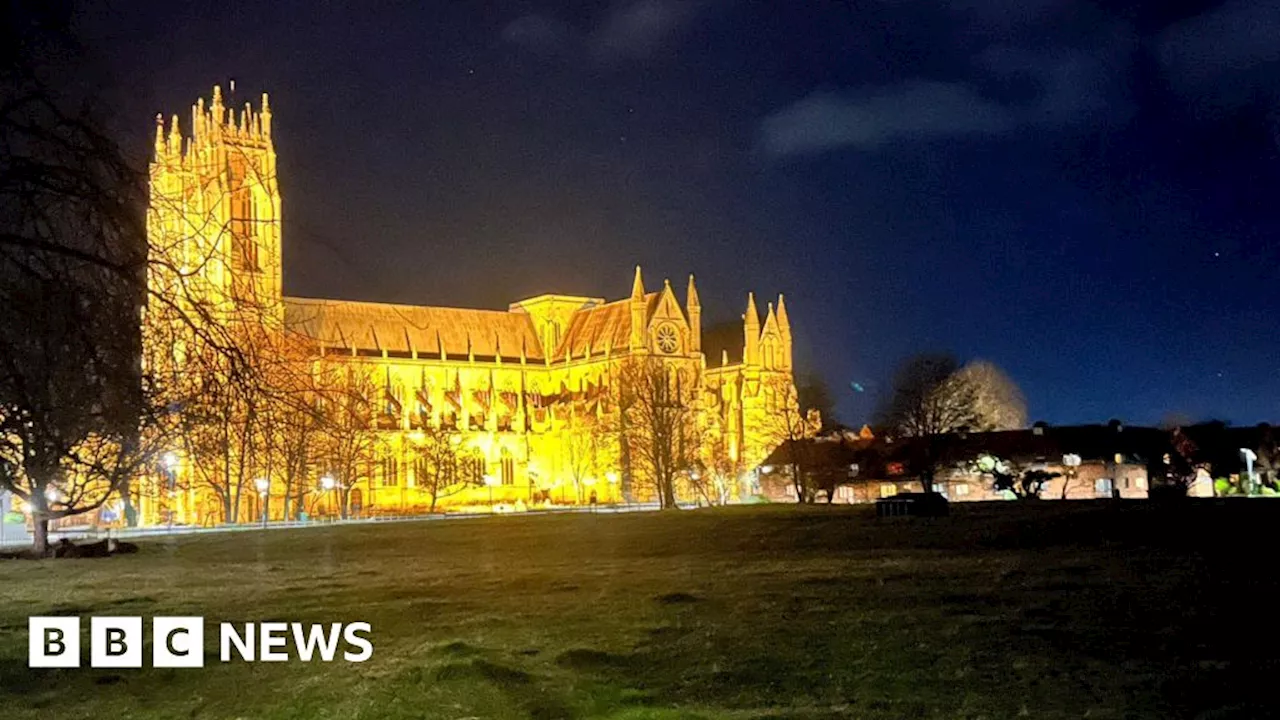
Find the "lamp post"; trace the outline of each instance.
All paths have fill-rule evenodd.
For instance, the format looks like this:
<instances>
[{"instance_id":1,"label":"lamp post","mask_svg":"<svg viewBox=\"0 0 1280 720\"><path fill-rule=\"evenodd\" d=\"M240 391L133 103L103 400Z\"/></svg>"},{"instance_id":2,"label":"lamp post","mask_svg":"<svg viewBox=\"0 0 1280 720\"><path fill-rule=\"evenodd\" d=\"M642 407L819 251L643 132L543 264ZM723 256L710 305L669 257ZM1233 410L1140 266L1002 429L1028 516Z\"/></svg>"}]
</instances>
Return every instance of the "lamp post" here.
<instances>
[{"instance_id":1,"label":"lamp post","mask_svg":"<svg viewBox=\"0 0 1280 720\"><path fill-rule=\"evenodd\" d=\"M259 478L254 481L260 495L262 508L261 515L261 523L264 530L267 524L268 512L268 506L270 482L268 478Z\"/></svg>"},{"instance_id":2,"label":"lamp post","mask_svg":"<svg viewBox=\"0 0 1280 720\"><path fill-rule=\"evenodd\" d=\"M332 475L326 474L320 478L320 486L323 493L330 493L336 488L336 482Z\"/></svg>"},{"instance_id":3,"label":"lamp post","mask_svg":"<svg viewBox=\"0 0 1280 720\"><path fill-rule=\"evenodd\" d=\"M483 483L489 488L489 504L491 513L494 512L493 488L499 483L496 477L490 474L483 475Z\"/></svg>"},{"instance_id":4,"label":"lamp post","mask_svg":"<svg viewBox=\"0 0 1280 720\"><path fill-rule=\"evenodd\" d=\"M166 479L166 496L168 499L168 526L171 531L174 523L175 510L173 506L176 500L177 495L176 488L176 473L179 460L177 454L173 451L167 451L162 455L161 463Z\"/></svg>"},{"instance_id":5,"label":"lamp post","mask_svg":"<svg viewBox=\"0 0 1280 720\"><path fill-rule=\"evenodd\" d=\"M612 471L606 472L606 480L610 487L610 492L613 504L616 505L619 497L618 488L619 477L617 473Z\"/></svg>"},{"instance_id":6,"label":"lamp post","mask_svg":"<svg viewBox=\"0 0 1280 720\"><path fill-rule=\"evenodd\" d=\"M1246 494L1254 494L1256 485L1254 477L1254 463L1257 458L1256 452L1248 448L1240 448L1239 452L1246 465L1246 479L1245 488Z\"/></svg>"},{"instance_id":7,"label":"lamp post","mask_svg":"<svg viewBox=\"0 0 1280 720\"><path fill-rule=\"evenodd\" d=\"M1075 478L1078 467L1081 465L1082 459L1078 454L1064 454L1062 460L1063 464L1067 469L1061 496L1063 500L1067 499L1068 488Z\"/></svg>"}]
</instances>

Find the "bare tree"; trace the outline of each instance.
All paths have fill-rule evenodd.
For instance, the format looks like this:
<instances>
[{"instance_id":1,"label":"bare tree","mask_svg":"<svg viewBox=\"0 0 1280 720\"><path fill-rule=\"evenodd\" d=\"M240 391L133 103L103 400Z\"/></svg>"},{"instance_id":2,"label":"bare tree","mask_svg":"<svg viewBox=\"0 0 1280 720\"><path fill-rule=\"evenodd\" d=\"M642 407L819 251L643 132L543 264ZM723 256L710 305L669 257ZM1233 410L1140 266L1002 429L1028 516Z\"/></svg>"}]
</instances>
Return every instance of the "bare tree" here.
<instances>
[{"instance_id":1,"label":"bare tree","mask_svg":"<svg viewBox=\"0 0 1280 720\"><path fill-rule=\"evenodd\" d=\"M993 363L983 360L975 360L968 363L956 373L957 380L969 386L972 394L973 414L971 429L975 431L990 431L1020 429L1027 426L1027 411L1025 397L1015 382L1000 368Z\"/></svg>"},{"instance_id":2,"label":"bare tree","mask_svg":"<svg viewBox=\"0 0 1280 720\"><path fill-rule=\"evenodd\" d=\"M779 376L764 383L766 420L763 426L767 448L781 447L788 466L788 472L799 503L811 503L815 498L815 489L811 481L812 469L808 454L808 445L805 440L813 437L821 428L820 412L815 408L805 408L801 406L798 392L790 377Z\"/></svg>"},{"instance_id":3,"label":"bare tree","mask_svg":"<svg viewBox=\"0 0 1280 720\"><path fill-rule=\"evenodd\" d=\"M733 453L730 434L725 428L723 419L715 415L697 436L701 439L697 472L691 475L691 486L707 505L725 505L733 499L735 489L743 470L743 464L740 453Z\"/></svg>"},{"instance_id":4,"label":"bare tree","mask_svg":"<svg viewBox=\"0 0 1280 720\"><path fill-rule=\"evenodd\" d=\"M569 416L564 429L564 436L567 464L570 476L574 483L576 502L583 502L583 488L601 480L614 468L614 451L617 446L613 424L602 414L588 408L575 408Z\"/></svg>"},{"instance_id":5,"label":"bare tree","mask_svg":"<svg viewBox=\"0 0 1280 720\"><path fill-rule=\"evenodd\" d=\"M620 369L616 385L620 398L618 406L625 415L626 444L633 470L652 483L662 509L673 508L677 505L677 480L692 468L696 457L696 442L694 434L693 379L682 374L674 367L654 358L634 358L625 362Z\"/></svg>"},{"instance_id":6,"label":"bare tree","mask_svg":"<svg viewBox=\"0 0 1280 720\"><path fill-rule=\"evenodd\" d=\"M279 477L282 502L282 518L296 518L306 509L306 496L310 488L309 481L320 446L324 420L323 411L323 388L318 385L318 378L310 362L312 348L301 338L286 334L282 337L279 359L269 367L266 376L270 396L261 415L264 438L272 460L267 464L275 470L275 477Z\"/></svg>"},{"instance_id":7,"label":"bare tree","mask_svg":"<svg viewBox=\"0 0 1280 720\"><path fill-rule=\"evenodd\" d=\"M382 442L374 423L374 407L379 390L377 383L360 366L345 366L322 365L320 384L324 388L321 431L322 455L326 474L334 479L340 517L347 518L351 510L351 500L362 479L367 479L382 447Z\"/></svg>"},{"instance_id":8,"label":"bare tree","mask_svg":"<svg viewBox=\"0 0 1280 720\"><path fill-rule=\"evenodd\" d=\"M430 511L434 512L439 500L461 492L471 486L468 475L462 472L459 448L461 437L458 433L436 425L422 428L423 440L414 446L415 473L417 485L430 496Z\"/></svg>"},{"instance_id":9,"label":"bare tree","mask_svg":"<svg viewBox=\"0 0 1280 720\"><path fill-rule=\"evenodd\" d=\"M796 397L799 405L806 414L811 410L816 411L820 420L820 431L829 431L837 427L838 423L835 412L835 404L826 381L816 373L807 373L796 384Z\"/></svg>"},{"instance_id":10,"label":"bare tree","mask_svg":"<svg viewBox=\"0 0 1280 720\"><path fill-rule=\"evenodd\" d=\"M892 391L877 413L879 423L890 428L900 436L920 439L913 443L914 455L912 462L926 492L931 492L937 466L943 455L946 434L973 427L979 420L976 410L976 394L974 388L958 374L958 364L953 357L943 355L921 355L909 359L901 365L895 375Z\"/></svg>"},{"instance_id":11,"label":"bare tree","mask_svg":"<svg viewBox=\"0 0 1280 720\"><path fill-rule=\"evenodd\" d=\"M13 2L0 12L0 211L0 427L0 483L31 508L37 553L47 553L49 520L98 509L152 459L167 415L139 359L141 342L136 320L144 299L147 238L142 212L144 177L107 135L81 82L85 56L69 33L70 9L59 3Z\"/></svg>"},{"instance_id":12,"label":"bare tree","mask_svg":"<svg viewBox=\"0 0 1280 720\"><path fill-rule=\"evenodd\" d=\"M156 407L150 402L150 386L141 384L129 334L107 315L89 309L89 298L104 301L100 293L85 294L83 288L24 283L24 293L9 285L0 310L7 318L0 335L0 485L27 503L32 511L36 553L47 553L49 521L98 509L148 463L158 452Z\"/></svg>"},{"instance_id":13,"label":"bare tree","mask_svg":"<svg viewBox=\"0 0 1280 720\"><path fill-rule=\"evenodd\" d=\"M218 499L224 524L242 521L243 502L248 493L255 493L254 480L271 476L272 457L269 445L269 434L274 428L271 422L272 403L277 399L264 382L268 360L275 352L266 335L246 331L239 340L246 363L230 361L220 354L197 352L180 359L172 386L177 395L185 399L180 408L178 440L187 458L192 484L209 491Z\"/></svg>"}]
</instances>

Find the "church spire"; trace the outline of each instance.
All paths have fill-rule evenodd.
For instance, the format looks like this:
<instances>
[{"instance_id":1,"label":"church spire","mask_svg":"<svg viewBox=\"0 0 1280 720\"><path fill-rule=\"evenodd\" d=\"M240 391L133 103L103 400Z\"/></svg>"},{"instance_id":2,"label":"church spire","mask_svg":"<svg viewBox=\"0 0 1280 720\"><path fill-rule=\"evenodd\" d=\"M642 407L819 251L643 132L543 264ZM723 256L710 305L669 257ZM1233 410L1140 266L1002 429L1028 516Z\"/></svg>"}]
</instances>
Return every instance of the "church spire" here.
<instances>
[{"instance_id":1,"label":"church spire","mask_svg":"<svg viewBox=\"0 0 1280 720\"><path fill-rule=\"evenodd\" d=\"M744 364L751 365L759 365L759 354L760 323L758 310L753 293L749 292L746 312L744 316Z\"/></svg>"},{"instance_id":2,"label":"church spire","mask_svg":"<svg viewBox=\"0 0 1280 720\"><path fill-rule=\"evenodd\" d=\"M641 267L637 264L630 299L630 314L631 324L629 340L629 348L634 351L645 347L645 291L642 278Z\"/></svg>"},{"instance_id":3,"label":"church spire","mask_svg":"<svg viewBox=\"0 0 1280 720\"><path fill-rule=\"evenodd\" d=\"M155 159L158 163L166 153L166 148L164 138L164 123L163 114L157 112L156 119L155 150Z\"/></svg>"},{"instance_id":4,"label":"church spire","mask_svg":"<svg viewBox=\"0 0 1280 720\"><path fill-rule=\"evenodd\" d=\"M773 303L769 302L767 308L767 315L762 332L763 339L761 357L764 366L768 369L777 367L779 354L776 345L778 339L777 320Z\"/></svg>"},{"instance_id":5,"label":"church spire","mask_svg":"<svg viewBox=\"0 0 1280 720\"><path fill-rule=\"evenodd\" d=\"M168 143L170 152L181 156L182 146L182 138L180 133L178 116L174 114L171 119L171 125Z\"/></svg>"},{"instance_id":6,"label":"church spire","mask_svg":"<svg viewBox=\"0 0 1280 720\"><path fill-rule=\"evenodd\" d=\"M790 368L792 364L792 342L791 327L786 309L784 296L779 293L777 309L777 322L782 345L781 352L782 363L784 368Z\"/></svg>"},{"instance_id":7,"label":"church spire","mask_svg":"<svg viewBox=\"0 0 1280 720\"><path fill-rule=\"evenodd\" d=\"M261 123L261 133L263 137L269 139L271 135L271 119L272 117L269 102L268 94L264 92L262 98L260 115Z\"/></svg>"},{"instance_id":8,"label":"church spire","mask_svg":"<svg viewBox=\"0 0 1280 720\"><path fill-rule=\"evenodd\" d=\"M694 279L694 275L690 274L688 281L686 297L686 307L689 319L690 331L690 348L693 353L701 352L701 306Z\"/></svg>"}]
</instances>

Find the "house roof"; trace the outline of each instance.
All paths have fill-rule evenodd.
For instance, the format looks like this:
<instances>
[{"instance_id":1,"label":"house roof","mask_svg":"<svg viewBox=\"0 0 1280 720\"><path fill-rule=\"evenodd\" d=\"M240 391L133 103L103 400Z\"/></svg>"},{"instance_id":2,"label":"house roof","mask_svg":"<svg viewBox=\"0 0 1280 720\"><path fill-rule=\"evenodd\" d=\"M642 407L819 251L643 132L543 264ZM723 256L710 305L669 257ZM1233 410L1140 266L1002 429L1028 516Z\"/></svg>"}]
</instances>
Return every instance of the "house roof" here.
<instances>
[{"instance_id":1,"label":"house roof","mask_svg":"<svg viewBox=\"0 0 1280 720\"><path fill-rule=\"evenodd\" d=\"M1170 433L1154 428L1087 425L1004 431L976 433L958 433L927 437L852 439L842 434L798 441L805 461L821 464L859 465L864 476L885 476L887 465L899 463L910 471L911 462L925 455L923 445L933 442L932 453L943 464L962 463L986 454L1021 463L1040 462L1059 463L1066 454L1079 455L1083 462L1109 461L1119 452L1129 462L1145 463L1160 459L1170 446ZM762 464L779 465L789 462L795 449L790 441L783 444L767 457Z\"/></svg>"},{"instance_id":2,"label":"house roof","mask_svg":"<svg viewBox=\"0 0 1280 720\"><path fill-rule=\"evenodd\" d=\"M543 352L529 314L515 312L286 297L284 301L285 323L291 329L328 346L400 353L415 351L423 355L438 355L442 345L445 353L455 357L470 354L487 357L520 358L522 347L526 357L532 360L543 358Z\"/></svg>"}]
</instances>

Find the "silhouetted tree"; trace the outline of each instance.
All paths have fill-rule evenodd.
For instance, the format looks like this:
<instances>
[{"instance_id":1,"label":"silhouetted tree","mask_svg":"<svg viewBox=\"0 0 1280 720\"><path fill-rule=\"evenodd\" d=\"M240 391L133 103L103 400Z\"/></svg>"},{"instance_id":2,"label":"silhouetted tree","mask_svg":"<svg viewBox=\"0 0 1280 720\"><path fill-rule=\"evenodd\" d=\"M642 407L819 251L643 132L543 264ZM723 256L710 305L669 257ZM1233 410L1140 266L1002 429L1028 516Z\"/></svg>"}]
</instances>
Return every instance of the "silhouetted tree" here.
<instances>
[{"instance_id":1,"label":"silhouetted tree","mask_svg":"<svg viewBox=\"0 0 1280 720\"><path fill-rule=\"evenodd\" d=\"M1053 472L1038 468L1022 468L1011 462L989 455L983 455L972 466L976 472L991 476L994 490L1002 492L1012 492L1018 499L1025 500L1038 499L1045 488L1051 480L1061 477L1061 473Z\"/></svg>"},{"instance_id":2,"label":"silhouetted tree","mask_svg":"<svg viewBox=\"0 0 1280 720\"><path fill-rule=\"evenodd\" d=\"M143 210L145 179L114 141L99 130L101 123L83 81L85 58L69 31L71 12L65 3L16 1L0 9L0 484L31 507L37 553L46 553L49 520L97 509L152 460L166 413L140 360L141 352L138 312L144 300L147 241Z\"/></svg>"},{"instance_id":3,"label":"silhouetted tree","mask_svg":"<svg viewBox=\"0 0 1280 720\"><path fill-rule=\"evenodd\" d=\"M899 436L920 439L912 444L914 455L911 461L925 491L931 493L937 465L943 454L944 434L971 427L977 422L976 393L973 387L958 374L959 364L949 355L925 354L909 358L896 371L891 392L877 412L877 422Z\"/></svg>"},{"instance_id":4,"label":"silhouetted tree","mask_svg":"<svg viewBox=\"0 0 1280 720\"><path fill-rule=\"evenodd\" d=\"M821 432L830 431L838 426L835 410L834 402L827 384L821 376L815 373L808 373L802 377L796 385L797 401L802 413L806 414L812 410L818 412L821 420Z\"/></svg>"}]
</instances>

